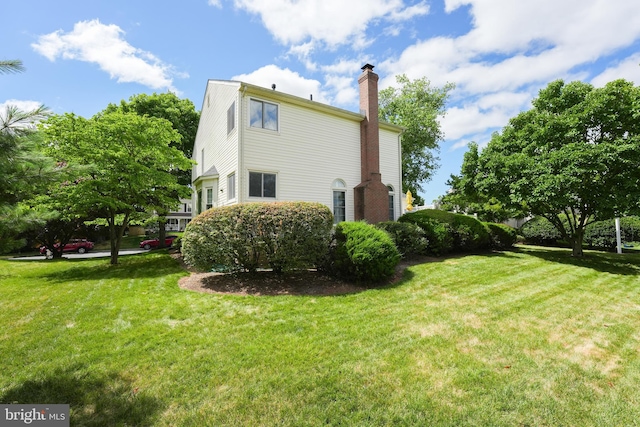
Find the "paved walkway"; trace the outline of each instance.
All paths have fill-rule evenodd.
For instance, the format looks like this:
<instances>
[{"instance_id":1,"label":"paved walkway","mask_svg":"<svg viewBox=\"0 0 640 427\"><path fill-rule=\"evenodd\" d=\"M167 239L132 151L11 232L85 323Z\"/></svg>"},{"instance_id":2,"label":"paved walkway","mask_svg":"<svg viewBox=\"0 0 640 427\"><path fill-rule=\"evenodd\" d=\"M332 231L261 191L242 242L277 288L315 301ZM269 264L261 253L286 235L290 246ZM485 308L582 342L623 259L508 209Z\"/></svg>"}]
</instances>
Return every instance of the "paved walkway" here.
<instances>
[{"instance_id":1,"label":"paved walkway","mask_svg":"<svg viewBox=\"0 0 640 427\"><path fill-rule=\"evenodd\" d=\"M73 253L67 253L63 254L62 258L73 259L80 259L95 258L110 257L110 251L90 251L83 254ZM43 260L47 259L45 255L38 255L36 256L29 256L9 258L9 260L14 261L32 261ZM140 249L124 249L119 251L119 256L131 255L143 253L148 252L148 250Z\"/></svg>"}]
</instances>

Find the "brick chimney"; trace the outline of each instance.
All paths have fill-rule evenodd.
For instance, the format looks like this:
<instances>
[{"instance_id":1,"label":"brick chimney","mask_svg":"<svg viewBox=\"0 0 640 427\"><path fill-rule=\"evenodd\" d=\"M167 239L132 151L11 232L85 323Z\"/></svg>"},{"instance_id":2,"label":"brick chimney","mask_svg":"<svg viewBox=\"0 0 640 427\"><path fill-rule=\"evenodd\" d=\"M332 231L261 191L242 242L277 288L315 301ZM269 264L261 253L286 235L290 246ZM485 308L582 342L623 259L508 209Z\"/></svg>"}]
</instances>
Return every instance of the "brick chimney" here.
<instances>
[{"instance_id":1,"label":"brick chimney","mask_svg":"<svg viewBox=\"0 0 640 427\"><path fill-rule=\"evenodd\" d=\"M355 220L364 220L372 224L388 220L389 216L389 207L388 190L381 180L379 156L378 94L378 75L373 72L374 66L367 64L362 67L363 73L358 79L360 95L360 110L365 116L361 123L361 183L354 189L355 204Z\"/></svg>"}]
</instances>

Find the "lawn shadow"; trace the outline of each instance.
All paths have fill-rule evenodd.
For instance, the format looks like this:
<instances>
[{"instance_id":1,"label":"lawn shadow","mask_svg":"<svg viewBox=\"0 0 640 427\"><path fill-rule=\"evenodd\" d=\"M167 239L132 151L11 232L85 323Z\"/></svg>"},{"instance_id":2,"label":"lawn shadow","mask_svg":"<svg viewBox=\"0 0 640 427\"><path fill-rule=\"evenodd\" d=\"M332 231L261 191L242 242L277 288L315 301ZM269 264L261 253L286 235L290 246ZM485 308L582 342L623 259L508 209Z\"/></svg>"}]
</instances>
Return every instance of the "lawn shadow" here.
<instances>
[{"instance_id":1,"label":"lawn shadow","mask_svg":"<svg viewBox=\"0 0 640 427\"><path fill-rule=\"evenodd\" d=\"M74 366L63 370L59 370L45 377L26 381L5 391L0 397L0 404L70 404L70 425L94 426L117 425L153 425L163 407L160 400L138 389L127 379L116 373L97 374L82 366Z\"/></svg>"},{"instance_id":2,"label":"lawn shadow","mask_svg":"<svg viewBox=\"0 0 640 427\"><path fill-rule=\"evenodd\" d=\"M513 249L513 252L528 254L549 261L578 267L589 268L601 272L619 275L640 275L640 256L637 254L621 254L588 250L584 252L584 257L573 257L570 249L549 248L534 246L528 246L522 245Z\"/></svg>"},{"instance_id":3,"label":"lawn shadow","mask_svg":"<svg viewBox=\"0 0 640 427\"><path fill-rule=\"evenodd\" d=\"M68 260L54 261L69 263L69 267L61 271L56 271L45 274L41 277L55 283L62 282L88 280L123 279L133 279L138 278L142 279L160 277L180 272L182 270L179 263L175 260L167 256L157 256L157 254L142 254L138 256L131 256L120 258L118 265L110 265L108 258L96 265L96 262L88 263L87 260Z\"/></svg>"}]
</instances>

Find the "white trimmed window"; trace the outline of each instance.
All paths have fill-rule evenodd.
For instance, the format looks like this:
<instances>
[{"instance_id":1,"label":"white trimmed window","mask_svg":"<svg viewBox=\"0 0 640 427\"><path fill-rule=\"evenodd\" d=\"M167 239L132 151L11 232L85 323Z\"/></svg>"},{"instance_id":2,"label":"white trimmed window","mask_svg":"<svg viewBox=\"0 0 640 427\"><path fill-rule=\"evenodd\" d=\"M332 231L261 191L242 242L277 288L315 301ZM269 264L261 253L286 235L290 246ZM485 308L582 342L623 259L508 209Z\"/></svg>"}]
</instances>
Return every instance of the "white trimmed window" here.
<instances>
[{"instance_id":1,"label":"white trimmed window","mask_svg":"<svg viewBox=\"0 0 640 427\"><path fill-rule=\"evenodd\" d=\"M346 186L345 182L340 179L335 179L332 185L333 203L333 207L334 223L336 224L340 222L346 221Z\"/></svg>"},{"instance_id":2,"label":"white trimmed window","mask_svg":"<svg viewBox=\"0 0 640 427\"><path fill-rule=\"evenodd\" d=\"M249 172L249 197L272 198L276 198L276 174L272 173L254 172Z\"/></svg>"},{"instance_id":3,"label":"white trimmed window","mask_svg":"<svg viewBox=\"0 0 640 427\"><path fill-rule=\"evenodd\" d=\"M213 189L212 187L208 187L207 189L206 187L206 203L205 210L211 209L213 206Z\"/></svg>"},{"instance_id":4,"label":"white trimmed window","mask_svg":"<svg viewBox=\"0 0 640 427\"><path fill-rule=\"evenodd\" d=\"M251 99L250 102L250 126L256 128L260 128L278 131L278 105L262 101Z\"/></svg>"},{"instance_id":5,"label":"white trimmed window","mask_svg":"<svg viewBox=\"0 0 640 427\"><path fill-rule=\"evenodd\" d=\"M393 186L389 185L387 186L389 194L388 198L389 202L389 218L390 222L395 220L394 199L394 191Z\"/></svg>"}]
</instances>

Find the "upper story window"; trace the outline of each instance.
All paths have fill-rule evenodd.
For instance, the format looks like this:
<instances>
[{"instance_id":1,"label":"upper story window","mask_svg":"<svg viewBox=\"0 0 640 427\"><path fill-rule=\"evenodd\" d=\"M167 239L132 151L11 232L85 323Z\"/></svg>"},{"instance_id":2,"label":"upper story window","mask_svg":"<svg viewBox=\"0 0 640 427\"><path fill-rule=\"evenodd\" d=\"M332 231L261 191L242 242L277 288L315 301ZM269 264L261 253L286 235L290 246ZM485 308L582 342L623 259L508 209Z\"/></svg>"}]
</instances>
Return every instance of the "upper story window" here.
<instances>
[{"instance_id":1,"label":"upper story window","mask_svg":"<svg viewBox=\"0 0 640 427\"><path fill-rule=\"evenodd\" d=\"M234 101L227 111L227 133L229 134L235 127L235 101Z\"/></svg>"},{"instance_id":2,"label":"upper story window","mask_svg":"<svg viewBox=\"0 0 640 427\"><path fill-rule=\"evenodd\" d=\"M262 101L251 99L250 102L250 126L253 127L278 131L278 105Z\"/></svg>"},{"instance_id":3,"label":"upper story window","mask_svg":"<svg viewBox=\"0 0 640 427\"><path fill-rule=\"evenodd\" d=\"M251 172L249 174L249 196L251 197L276 198L276 174L271 173Z\"/></svg>"}]
</instances>

